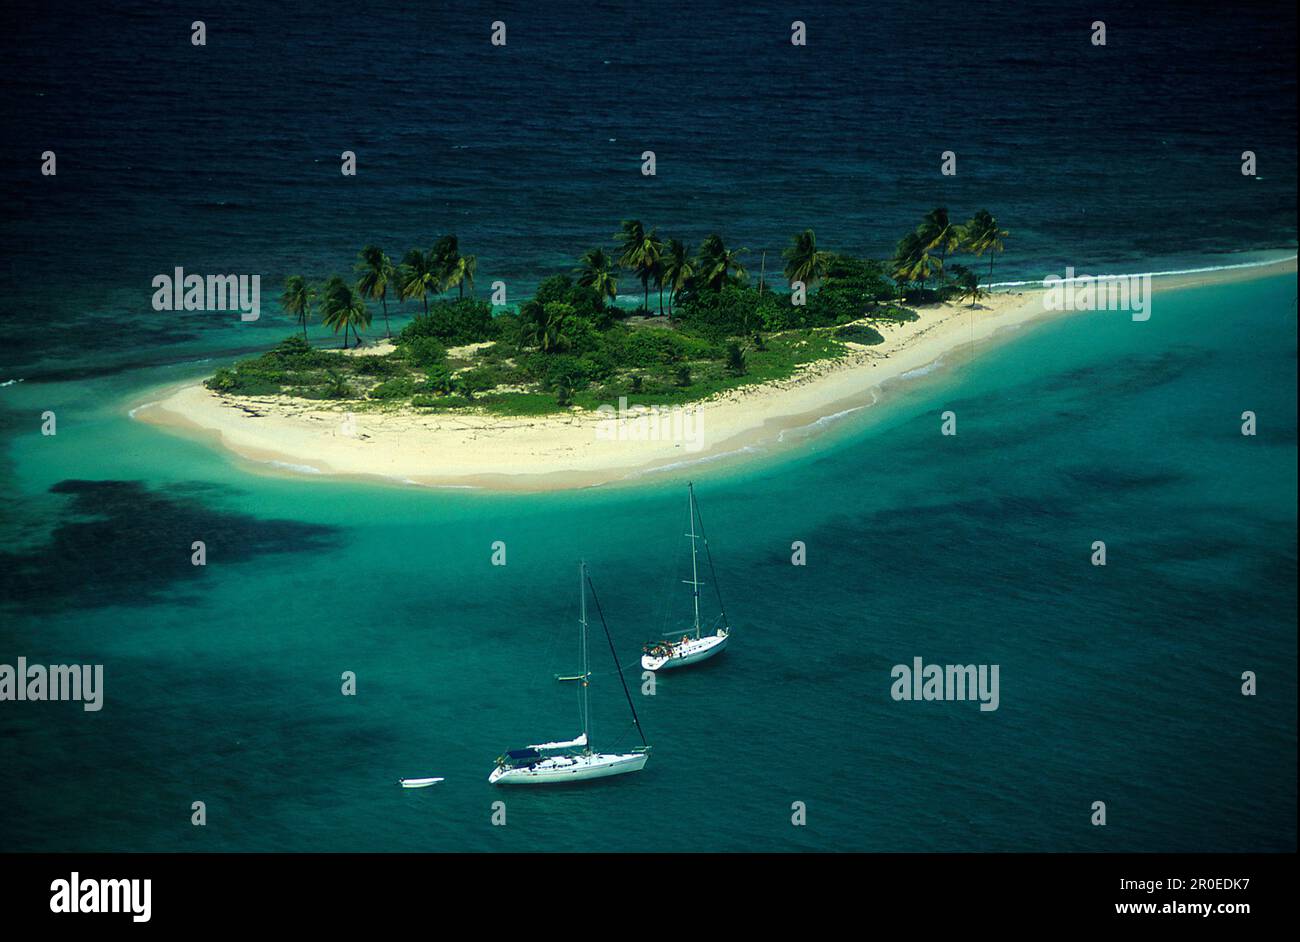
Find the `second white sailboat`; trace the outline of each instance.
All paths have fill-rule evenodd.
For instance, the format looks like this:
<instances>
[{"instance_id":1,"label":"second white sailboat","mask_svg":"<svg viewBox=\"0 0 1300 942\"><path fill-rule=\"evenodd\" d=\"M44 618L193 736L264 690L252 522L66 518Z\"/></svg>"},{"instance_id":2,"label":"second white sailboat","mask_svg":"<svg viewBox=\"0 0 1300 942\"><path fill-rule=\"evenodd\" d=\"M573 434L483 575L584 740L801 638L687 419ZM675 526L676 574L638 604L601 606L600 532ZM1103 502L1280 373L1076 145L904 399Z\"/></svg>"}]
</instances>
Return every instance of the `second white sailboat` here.
<instances>
[{"instance_id":1,"label":"second white sailboat","mask_svg":"<svg viewBox=\"0 0 1300 942\"><path fill-rule=\"evenodd\" d=\"M726 648L731 632L730 624L717 587L717 580L692 485L688 484L689 533L685 534L691 540L691 579L685 583L691 586L694 612L693 630L677 640L663 640L645 645L641 659L642 669L656 671L684 667L710 658L720 653ZM704 633L700 613L700 586L697 541L702 539L720 610L719 621L712 633Z\"/></svg>"}]
</instances>

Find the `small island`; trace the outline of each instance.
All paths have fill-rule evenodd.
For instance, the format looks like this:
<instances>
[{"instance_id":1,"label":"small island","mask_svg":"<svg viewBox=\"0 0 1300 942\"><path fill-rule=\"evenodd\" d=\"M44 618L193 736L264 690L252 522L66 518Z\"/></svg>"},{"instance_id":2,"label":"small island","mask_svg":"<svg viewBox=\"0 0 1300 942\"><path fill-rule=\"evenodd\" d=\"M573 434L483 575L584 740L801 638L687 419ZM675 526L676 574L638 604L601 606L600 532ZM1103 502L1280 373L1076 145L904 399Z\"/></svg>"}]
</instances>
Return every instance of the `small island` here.
<instances>
[{"instance_id":1,"label":"small island","mask_svg":"<svg viewBox=\"0 0 1300 942\"><path fill-rule=\"evenodd\" d=\"M376 245L360 250L352 283L336 274L314 288L303 275L288 277L280 306L302 329L263 355L219 369L200 387L187 387L141 414L147 421L217 430L224 444L248 458L306 472L382 475L413 483L533 478L533 486L599 482L631 471L742 447L760 432L814 420L888 379L925 366L954 346L996 329L1010 309L1024 307L1023 295L989 294L974 269L956 260L965 255L986 262L985 285L1007 234L986 210L958 225L941 207L925 215L888 260L864 259L820 249L812 229L796 233L770 271L765 253L756 274L746 268L747 251L710 234L694 251L635 220L623 221L614 250L592 247L573 268L542 280L533 297L512 310L474 296L475 257L462 254L456 236L443 236L427 251L412 249L396 264ZM595 424L618 406L642 409L692 408L700 415L703 441L620 437L614 449L595 432ZM341 339L337 350L313 347L306 326L316 317ZM620 277L631 277L641 290L638 307L616 305ZM389 305L419 305L405 327L392 331ZM384 338L362 343L380 315Z\"/></svg>"}]
</instances>

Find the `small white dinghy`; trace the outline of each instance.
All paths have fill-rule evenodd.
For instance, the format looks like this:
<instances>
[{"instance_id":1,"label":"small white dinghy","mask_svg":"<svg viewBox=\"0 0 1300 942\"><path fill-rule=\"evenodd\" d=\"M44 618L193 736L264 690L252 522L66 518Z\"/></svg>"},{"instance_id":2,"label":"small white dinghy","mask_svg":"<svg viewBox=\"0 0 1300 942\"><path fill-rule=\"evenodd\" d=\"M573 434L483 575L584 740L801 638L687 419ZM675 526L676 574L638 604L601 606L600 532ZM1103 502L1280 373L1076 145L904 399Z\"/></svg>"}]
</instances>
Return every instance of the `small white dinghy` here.
<instances>
[{"instance_id":1,"label":"small white dinghy","mask_svg":"<svg viewBox=\"0 0 1300 942\"><path fill-rule=\"evenodd\" d=\"M692 579L683 581L692 587L694 614L693 631L683 634L679 640L663 640L647 644L643 649L641 664L644 670L655 671L684 667L707 659L720 653L726 648L731 630L717 585L717 580L692 484L688 484L688 510L690 531L686 536L691 540L692 566ZM698 576L698 562L697 539L702 539L706 550L706 556L718 599L721 624L713 634L702 634L700 614L700 582ZM700 533L696 533L697 519Z\"/></svg>"},{"instance_id":2,"label":"small white dinghy","mask_svg":"<svg viewBox=\"0 0 1300 942\"><path fill-rule=\"evenodd\" d=\"M640 771L648 760L650 750L643 733L606 624L584 563L580 567L581 606L580 629L582 665L579 674L556 679L578 682L579 686L579 711L583 726L583 732L572 740L545 742L509 751L499 758L488 780L492 785L545 785L584 781ZM587 588L591 590L632 715L633 723L644 745L629 752L611 753L594 752L589 746L590 705L588 688L591 676L588 648L588 626L586 608Z\"/></svg>"},{"instance_id":3,"label":"small white dinghy","mask_svg":"<svg viewBox=\"0 0 1300 942\"><path fill-rule=\"evenodd\" d=\"M444 781L444 777L428 777L424 778L404 778L399 780L399 785L404 788L423 788Z\"/></svg>"}]
</instances>

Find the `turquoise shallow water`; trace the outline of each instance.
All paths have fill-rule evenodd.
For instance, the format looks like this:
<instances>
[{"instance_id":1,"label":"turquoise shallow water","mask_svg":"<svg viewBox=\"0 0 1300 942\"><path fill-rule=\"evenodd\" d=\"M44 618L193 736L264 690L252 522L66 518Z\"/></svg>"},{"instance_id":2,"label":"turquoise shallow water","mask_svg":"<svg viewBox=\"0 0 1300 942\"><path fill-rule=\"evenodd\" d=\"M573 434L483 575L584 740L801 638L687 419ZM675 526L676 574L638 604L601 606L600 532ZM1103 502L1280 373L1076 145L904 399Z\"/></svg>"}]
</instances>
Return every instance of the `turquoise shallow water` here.
<instances>
[{"instance_id":1,"label":"turquoise shallow water","mask_svg":"<svg viewBox=\"0 0 1300 942\"><path fill-rule=\"evenodd\" d=\"M104 663L107 706L94 715L69 704L6 703L0 711L0 848L18 850L1294 850L1296 845L1296 281L1286 277L1158 294L1152 320L1137 325L1122 314L1080 315L1035 325L974 359L955 356L932 375L894 387L884 401L773 457L692 468L735 633L731 649L712 664L661 677L656 696L636 698L654 753L644 773L585 788L503 793L485 782L503 748L576 733L575 701L551 676L574 669L575 561L585 556L625 661L664 624L684 621L684 473L618 488L526 495L410 489L251 474L222 453L129 420L124 411L147 388L205 368L194 364L3 388L7 499L0 524L0 661ZM973 703L898 703L889 698L890 668L920 655L928 662L1000 664L1000 709L982 714ZM593 647L596 744L627 736L629 722L607 651ZM402 791L395 780L424 774L448 778L431 790ZM60 434L40 437L38 414L56 410ZM1108 803L1108 827L1088 826L1092 801ZM957 412L958 436L939 436L940 412ZM1258 673L1259 696L1240 696L1241 671ZM189 565L192 540L208 542L208 566ZM1088 565L1093 540L1107 541L1109 565ZM358 697L338 693L343 670L358 673ZM1240 435L1242 411L1258 413L1259 436ZM208 826L189 825L192 801L207 802ZM790 566L791 541L807 543L808 566ZM508 826L491 826L491 802L507 801ZM807 803L808 826L790 826L791 802ZM506 541L508 565L490 566L492 541Z\"/></svg>"}]
</instances>

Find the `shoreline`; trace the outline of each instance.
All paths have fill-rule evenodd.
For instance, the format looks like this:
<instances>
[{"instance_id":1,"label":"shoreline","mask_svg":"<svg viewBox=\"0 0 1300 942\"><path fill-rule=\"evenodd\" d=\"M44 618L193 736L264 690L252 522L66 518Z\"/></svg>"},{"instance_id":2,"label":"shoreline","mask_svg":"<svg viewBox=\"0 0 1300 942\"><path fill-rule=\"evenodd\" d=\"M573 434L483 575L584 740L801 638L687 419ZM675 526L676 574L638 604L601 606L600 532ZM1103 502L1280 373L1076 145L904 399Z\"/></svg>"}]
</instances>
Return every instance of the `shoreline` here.
<instances>
[{"instance_id":1,"label":"shoreline","mask_svg":"<svg viewBox=\"0 0 1300 942\"><path fill-rule=\"evenodd\" d=\"M789 448L786 432L824 433L817 428L878 402L883 384L927 375L941 367L947 357L1029 324L1081 312L1045 309L1045 288L992 294L973 310L965 303L918 306L918 321L877 326L886 341L871 347L848 343L846 356L810 363L788 379L739 387L690 404L679 440L612 440L610 417L590 410L524 418L478 414L348 411L347 407L283 397L235 397L220 395L193 381L132 405L131 418L220 447L249 463L249 471L328 480L346 479L435 488L540 491L580 488L637 481L695 463L738 460L743 455ZM1152 277L1153 290L1166 291L1296 273L1296 259L1292 258L1253 266Z\"/></svg>"}]
</instances>

